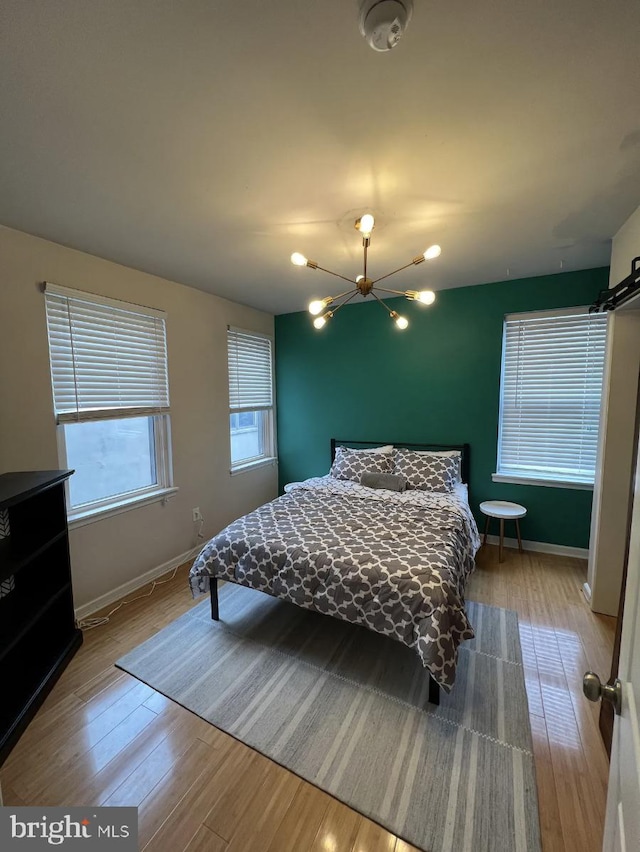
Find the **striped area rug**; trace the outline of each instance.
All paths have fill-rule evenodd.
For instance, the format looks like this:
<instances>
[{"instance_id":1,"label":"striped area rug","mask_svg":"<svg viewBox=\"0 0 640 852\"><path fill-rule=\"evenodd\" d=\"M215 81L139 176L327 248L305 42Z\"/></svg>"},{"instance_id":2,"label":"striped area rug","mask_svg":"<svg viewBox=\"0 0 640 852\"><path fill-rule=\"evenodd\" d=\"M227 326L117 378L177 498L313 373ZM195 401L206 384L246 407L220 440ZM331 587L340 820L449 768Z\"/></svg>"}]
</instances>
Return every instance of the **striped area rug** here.
<instances>
[{"instance_id":1,"label":"striped area rug","mask_svg":"<svg viewBox=\"0 0 640 852\"><path fill-rule=\"evenodd\" d=\"M306 611L253 590L227 584L220 589L220 623L212 622L207 599L117 662L120 667L167 696L427 852L540 852L539 824L532 745L516 613L470 602L467 609L477 637L461 647L456 686L449 697L443 693L439 709L427 704L427 678L417 655L402 645L361 628Z\"/></svg>"}]
</instances>

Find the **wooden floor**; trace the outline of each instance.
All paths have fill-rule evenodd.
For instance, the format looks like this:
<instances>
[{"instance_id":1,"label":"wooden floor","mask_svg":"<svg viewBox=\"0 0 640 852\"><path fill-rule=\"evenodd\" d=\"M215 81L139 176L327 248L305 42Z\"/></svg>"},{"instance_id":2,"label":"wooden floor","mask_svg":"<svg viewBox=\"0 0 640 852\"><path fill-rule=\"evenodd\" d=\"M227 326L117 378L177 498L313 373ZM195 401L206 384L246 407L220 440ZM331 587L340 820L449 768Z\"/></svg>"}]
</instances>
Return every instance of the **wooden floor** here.
<instances>
[{"instance_id":1,"label":"wooden floor","mask_svg":"<svg viewBox=\"0 0 640 852\"><path fill-rule=\"evenodd\" d=\"M140 848L153 852L387 852L410 852L411 846L114 667L114 661L192 606L184 566L173 581L157 589L152 597L123 608L107 625L85 633L85 643L0 771L4 804L134 805L139 807ZM594 852L601 849L608 765L597 727L597 706L586 701L581 694L582 674L590 668L608 677L615 620L591 614L580 593L587 567L578 560L507 550L505 562L499 565L495 546L483 548L467 594L470 599L515 609L519 613L535 753L544 852Z\"/></svg>"}]
</instances>

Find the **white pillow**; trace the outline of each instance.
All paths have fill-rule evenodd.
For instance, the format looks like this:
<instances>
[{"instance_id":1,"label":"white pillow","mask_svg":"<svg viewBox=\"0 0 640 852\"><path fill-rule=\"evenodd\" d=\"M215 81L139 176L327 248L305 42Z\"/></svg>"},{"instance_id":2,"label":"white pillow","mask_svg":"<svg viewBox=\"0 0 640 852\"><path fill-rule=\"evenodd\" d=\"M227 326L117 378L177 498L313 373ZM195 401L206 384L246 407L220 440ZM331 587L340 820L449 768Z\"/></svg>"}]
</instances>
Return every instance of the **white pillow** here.
<instances>
[{"instance_id":1,"label":"white pillow","mask_svg":"<svg viewBox=\"0 0 640 852\"><path fill-rule=\"evenodd\" d=\"M419 455L429 455L450 457L457 456L461 456L461 450L415 450L409 446L410 451Z\"/></svg>"},{"instance_id":2,"label":"white pillow","mask_svg":"<svg viewBox=\"0 0 640 852\"><path fill-rule=\"evenodd\" d=\"M360 448L356 449L352 448L347 448L352 452L368 452L389 454L393 453L394 449L394 445L384 445L384 446L369 448Z\"/></svg>"}]
</instances>

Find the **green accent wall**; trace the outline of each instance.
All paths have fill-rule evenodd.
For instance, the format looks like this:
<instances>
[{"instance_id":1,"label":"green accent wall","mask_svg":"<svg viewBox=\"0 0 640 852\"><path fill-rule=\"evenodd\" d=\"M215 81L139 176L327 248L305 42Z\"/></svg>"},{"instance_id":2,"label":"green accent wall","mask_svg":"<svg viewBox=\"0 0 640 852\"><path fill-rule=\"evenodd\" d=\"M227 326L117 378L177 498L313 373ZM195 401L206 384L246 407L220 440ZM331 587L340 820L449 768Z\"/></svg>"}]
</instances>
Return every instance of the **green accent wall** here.
<instances>
[{"instance_id":1,"label":"green accent wall","mask_svg":"<svg viewBox=\"0 0 640 852\"><path fill-rule=\"evenodd\" d=\"M601 289L608 287L608 267L439 291L435 305L426 308L399 298L388 303L409 319L409 329L400 332L378 304L371 302L345 307L320 331L314 329L307 311L275 317L277 411L280 489L287 482L327 474L330 463L330 438L392 442L467 443L471 445L470 503L480 524L479 502L490 498L517 501L529 509L521 525L524 539L588 548L592 491L491 482L496 462L503 318L504 314L590 304ZM506 536L515 534L507 523Z\"/></svg>"}]
</instances>

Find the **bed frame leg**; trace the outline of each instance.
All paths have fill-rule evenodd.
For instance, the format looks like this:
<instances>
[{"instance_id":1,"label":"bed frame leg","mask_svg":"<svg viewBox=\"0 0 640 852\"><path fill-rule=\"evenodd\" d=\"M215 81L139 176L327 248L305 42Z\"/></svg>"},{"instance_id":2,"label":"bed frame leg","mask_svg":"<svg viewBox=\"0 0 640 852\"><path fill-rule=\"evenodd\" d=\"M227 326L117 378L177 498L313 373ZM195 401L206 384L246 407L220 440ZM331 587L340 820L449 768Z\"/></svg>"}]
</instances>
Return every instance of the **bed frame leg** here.
<instances>
[{"instance_id":1,"label":"bed frame leg","mask_svg":"<svg viewBox=\"0 0 640 852\"><path fill-rule=\"evenodd\" d=\"M212 620L220 621L219 620L218 589L217 588L217 577L211 577L210 582L211 613Z\"/></svg>"},{"instance_id":2,"label":"bed frame leg","mask_svg":"<svg viewBox=\"0 0 640 852\"><path fill-rule=\"evenodd\" d=\"M440 702L440 688L439 684L438 684L429 673L429 685L428 702L435 706L439 706Z\"/></svg>"}]
</instances>

